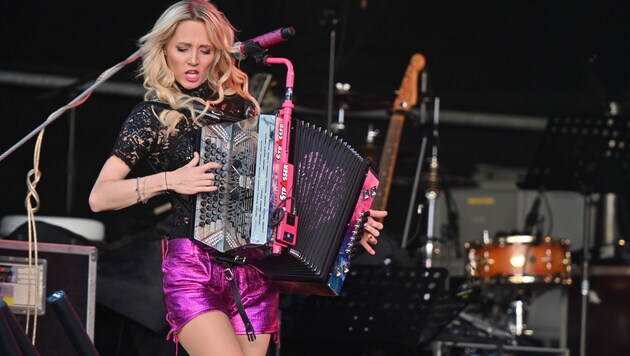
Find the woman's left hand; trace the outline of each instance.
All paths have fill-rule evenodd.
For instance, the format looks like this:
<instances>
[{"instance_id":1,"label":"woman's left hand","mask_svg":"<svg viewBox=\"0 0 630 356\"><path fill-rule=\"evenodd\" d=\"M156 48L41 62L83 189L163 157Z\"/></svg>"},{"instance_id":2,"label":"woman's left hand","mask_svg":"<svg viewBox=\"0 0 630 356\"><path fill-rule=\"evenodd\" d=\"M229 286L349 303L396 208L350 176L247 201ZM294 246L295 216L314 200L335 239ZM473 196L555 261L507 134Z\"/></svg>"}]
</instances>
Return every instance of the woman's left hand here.
<instances>
[{"instance_id":1,"label":"woman's left hand","mask_svg":"<svg viewBox=\"0 0 630 356\"><path fill-rule=\"evenodd\" d=\"M365 225L365 229L359 242L369 254L373 255L376 253L372 246L376 245L378 243L378 239L377 239L381 232L379 231L383 229L383 224L373 218L383 218L387 215L387 211L378 210L374 210L370 209L370 215Z\"/></svg>"}]
</instances>

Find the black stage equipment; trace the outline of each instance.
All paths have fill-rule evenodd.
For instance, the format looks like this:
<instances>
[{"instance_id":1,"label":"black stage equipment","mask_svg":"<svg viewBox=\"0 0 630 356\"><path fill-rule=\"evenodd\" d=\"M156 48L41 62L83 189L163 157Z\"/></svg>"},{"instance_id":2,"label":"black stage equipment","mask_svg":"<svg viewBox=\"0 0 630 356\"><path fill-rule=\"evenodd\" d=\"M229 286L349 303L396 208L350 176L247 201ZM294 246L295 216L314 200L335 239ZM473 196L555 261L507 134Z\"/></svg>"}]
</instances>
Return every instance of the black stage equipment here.
<instances>
[{"instance_id":1,"label":"black stage equipment","mask_svg":"<svg viewBox=\"0 0 630 356\"><path fill-rule=\"evenodd\" d=\"M298 343L302 349L297 353L322 352L321 346L325 348L326 354L341 355L365 354L372 350L397 348L406 353L417 354L417 350L428 344L471 300L476 291L468 288L462 288L453 292L445 291L448 272L445 268L424 268L417 266L400 266L393 263L389 265L355 265L351 270L341 295L335 298L316 296L287 296L292 299L282 309L282 337L289 350ZM344 350L343 345L350 347Z\"/></svg>"},{"instance_id":2,"label":"black stage equipment","mask_svg":"<svg viewBox=\"0 0 630 356\"><path fill-rule=\"evenodd\" d=\"M49 296L47 301L52 307L56 314L58 319L78 354L82 356L98 356L99 354L86 331L84 326L80 320L69 298L64 291L57 291Z\"/></svg>"},{"instance_id":3,"label":"black stage equipment","mask_svg":"<svg viewBox=\"0 0 630 356\"><path fill-rule=\"evenodd\" d=\"M19 323L16 317L13 313L8 305L4 301L0 301L0 316L3 320L2 325L3 327L8 326L8 330L2 331L2 340L3 346L1 346L2 350L5 350L5 341L9 334L15 341L20 351L19 355L30 356L38 356L39 354L26 334L23 327Z\"/></svg>"},{"instance_id":4,"label":"black stage equipment","mask_svg":"<svg viewBox=\"0 0 630 356\"><path fill-rule=\"evenodd\" d=\"M627 164L626 148L630 142L629 118L611 115L591 116L583 115L571 117L553 117L549 119L541 141L524 180L518 184L520 188L527 189L575 191L583 195L585 202L583 225L584 237L581 260L582 286L582 299L580 345L580 356L585 355L586 345L586 322L589 291L589 265L591 261L591 217L594 206L595 196L610 193L627 196L630 185L630 170Z\"/></svg>"}]
</instances>

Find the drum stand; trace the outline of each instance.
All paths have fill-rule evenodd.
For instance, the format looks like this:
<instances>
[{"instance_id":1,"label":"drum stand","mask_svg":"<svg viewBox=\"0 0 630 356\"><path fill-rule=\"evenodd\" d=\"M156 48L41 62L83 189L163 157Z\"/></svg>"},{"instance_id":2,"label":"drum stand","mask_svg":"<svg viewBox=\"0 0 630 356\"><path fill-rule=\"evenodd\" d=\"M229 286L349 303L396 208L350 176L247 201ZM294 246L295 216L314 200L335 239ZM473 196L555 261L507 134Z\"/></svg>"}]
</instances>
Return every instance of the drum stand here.
<instances>
[{"instance_id":1,"label":"drum stand","mask_svg":"<svg viewBox=\"0 0 630 356\"><path fill-rule=\"evenodd\" d=\"M531 334L531 330L527 330L527 323L528 307L533 296L534 292L526 286L522 286L509 284L499 284L497 285L487 285L483 287L485 295L490 296L489 300L493 306L486 316L495 323L502 326L503 329L511 335L515 345L517 344L517 338Z\"/></svg>"},{"instance_id":2,"label":"drum stand","mask_svg":"<svg viewBox=\"0 0 630 356\"><path fill-rule=\"evenodd\" d=\"M529 296L516 296L510 303L507 313L507 315L512 317L508 321L508 327L509 329L515 337L519 337L531 334L531 330L526 330L527 324L527 311L529 303L527 299L529 299Z\"/></svg>"}]
</instances>

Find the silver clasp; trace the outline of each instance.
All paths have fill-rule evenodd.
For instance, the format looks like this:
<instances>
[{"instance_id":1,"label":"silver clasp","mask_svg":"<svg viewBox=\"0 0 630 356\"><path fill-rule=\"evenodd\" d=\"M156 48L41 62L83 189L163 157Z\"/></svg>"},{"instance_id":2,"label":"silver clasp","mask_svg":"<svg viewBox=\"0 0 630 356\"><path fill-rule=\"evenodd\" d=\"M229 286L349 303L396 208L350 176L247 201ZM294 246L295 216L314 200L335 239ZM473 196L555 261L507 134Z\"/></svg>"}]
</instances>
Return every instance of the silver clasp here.
<instances>
[{"instance_id":1,"label":"silver clasp","mask_svg":"<svg viewBox=\"0 0 630 356\"><path fill-rule=\"evenodd\" d=\"M232 270L229 267L224 269L224 272L228 281L232 281L234 277Z\"/></svg>"}]
</instances>

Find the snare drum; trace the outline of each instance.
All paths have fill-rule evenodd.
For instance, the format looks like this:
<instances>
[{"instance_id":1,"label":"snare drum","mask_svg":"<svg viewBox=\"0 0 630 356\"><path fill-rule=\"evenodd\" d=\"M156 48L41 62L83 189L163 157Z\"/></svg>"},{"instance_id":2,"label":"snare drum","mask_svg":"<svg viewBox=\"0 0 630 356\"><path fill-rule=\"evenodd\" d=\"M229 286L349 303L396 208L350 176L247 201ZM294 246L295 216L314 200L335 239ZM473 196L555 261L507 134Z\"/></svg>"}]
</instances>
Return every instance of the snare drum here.
<instances>
[{"instance_id":1,"label":"snare drum","mask_svg":"<svg viewBox=\"0 0 630 356\"><path fill-rule=\"evenodd\" d=\"M539 242L535 236L525 235L515 235L496 238L487 243L479 241L465 244L468 258L467 272L473 280L494 284L502 283L521 284L539 283L548 284L562 284L567 285L571 283L571 256L568 248L569 240L556 240L550 237L545 237Z\"/></svg>"}]
</instances>

